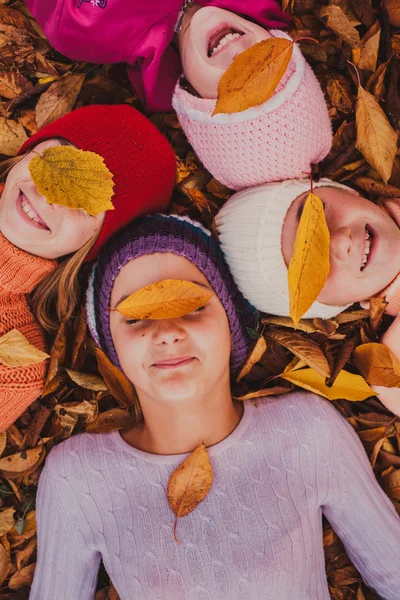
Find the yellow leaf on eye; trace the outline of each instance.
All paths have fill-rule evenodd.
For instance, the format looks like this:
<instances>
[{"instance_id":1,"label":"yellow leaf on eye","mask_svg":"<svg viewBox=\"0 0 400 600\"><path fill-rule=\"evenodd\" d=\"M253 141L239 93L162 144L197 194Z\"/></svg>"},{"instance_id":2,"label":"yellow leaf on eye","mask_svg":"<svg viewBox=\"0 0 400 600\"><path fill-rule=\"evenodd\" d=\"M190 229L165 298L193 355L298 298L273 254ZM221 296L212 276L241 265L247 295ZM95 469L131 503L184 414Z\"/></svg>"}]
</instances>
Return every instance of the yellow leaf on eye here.
<instances>
[{"instance_id":1,"label":"yellow leaf on eye","mask_svg":"<svg viewBox=\"0 0 400 600\"><path fill-rule=\"evenodd\" d=\"M27 366L38 364L49 358L49 355L32 345L22 333L16 329L13 329L1 337L0 338L0 362L11 368Z\"/></svg>"},{"instance_id":2,"label":"yellow leaf on eye","mask_svg":"<svg viewBox=\"0 0 400 600\"><path fill-rule=\"evenodd\" d=\"M246 362L242 368L236 380L238 382L249 373L254 365L261 359L265 352L267 348L267 344L265 338L262 336L260 336L255 344L251 353Z\"/></svg>"},{"instance_id":3,"label":"yellow leaf on eye","mask_svg":"<svg viewBox=\"0 0 400 600\"><path fill-rule=\"evenodd\" d=\"M330 266L329 256L330 238L329 230L326 223L322 201L314 193L310 192L305 203L303 211L297 231L293 252L288 271L288 281L290 300L290 316L296 324L312 305L322 290L329 274Z\"/></svg>"},{"instance_id":4,"label":"yellow leaf on eye","mask_svg":"<svg viewBox=\"0 0 400 600\"><path fill-rule=\"evenodd\" d=\"M286 70L293 52L293 41L282 38L269 38L254 45L238 55L221 78L218 87L218 100L213 115L220 113L234 113L243 111L249 108L266 102L273 94Z\"/></svg>"},{"instance_id":5,"label":"yellow leaf on eye","mask_svg":"<svg viewBox=\"0 0 400 600\"><path fill-rule=\"evenodd\" d=\"M82 209L91 215L97 215L105 211L114 209L111 199L113 195L113 186L112 175L101 156L93 152L84 151L71 146L56 146L44 150L42 154L38 154L30 161L28 166L33 180L40 194L44 195L50 204L59 204L75 209Z\"/></svg>"},{"instance_id":6,"label":"yellow leaf on eye","mask_svg":"<svg viewBox=\"0 0 400 600\"><path fill-rule=\"evenodd\" d=\"M325 383L325 378L310 368L283 373L280 377L300 387L320 395L330 400L345 399L352 401L361 401L376 394L374 392L360 375L356 375L343 370L338 375L332 387L327 387Z\"/></svg>"},{"instance_id":7,"label":"yellow leaf on eye","mask_svg":"<svg viewBox=\"0 0 400 600\"><path fill-rule=\"evenodd\" d=\"M214 294L212 290L205 289L196 284L189 281L181 280L167 279L149 285L132 294L117 306L116 310L129 319L135 319L139 320L150 319L154 320L159 319L168 319L177 318L189 313L205 305Z\"/></svg>"},{"instance_id":8,"label":"yellow leaf on eye","mask_svg":"<svg viewBox=\"0 0 400 600\"><path fill-rule=\"evenodd\" d=\"M353 353L353 360L355 365L360 372L370 385L375 385L389 387L400 387L400 363L394 354L390 351L388 347L380 343L369 343L358 346Z\"/></svg>"},{"instance_id":9,"label":"yellow leaf on eye","mask_svg":"<svg viewBox=\"0 0 400 600\"><path fill-rule=\"evenodd\" d=\"M357 130L356 147L363 155L367 161L379 174L386 185L390 178L397 149L397 134L391 126L384 112L373 95L368 92L361 86L359 86L356 107L356 124Z\"/></svg>"},{"instance_id":10,"label":"yellow leaf on eye","mask_svg":"<svg viewBox=\"0 0 400 600\"><path fill-rule=\"evenodd\" d=\"M206 446L202 443L183 461L171 475L169 480L167 492L169 504L176 516L174 531L176 542L176 527L178 518L186 516L195 509L198 504L204 499L211 487L213 479L213 473Z\"/></svg>"}]
</instances>

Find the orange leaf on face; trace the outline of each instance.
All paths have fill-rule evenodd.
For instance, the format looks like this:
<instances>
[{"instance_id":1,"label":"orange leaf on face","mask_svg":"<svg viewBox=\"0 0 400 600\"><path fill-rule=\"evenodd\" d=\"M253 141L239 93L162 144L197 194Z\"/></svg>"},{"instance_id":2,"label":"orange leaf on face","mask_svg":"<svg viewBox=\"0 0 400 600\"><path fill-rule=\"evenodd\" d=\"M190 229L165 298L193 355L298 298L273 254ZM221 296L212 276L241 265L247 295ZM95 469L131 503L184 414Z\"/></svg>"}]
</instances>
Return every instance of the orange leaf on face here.
<instances>
[{"instance_id":1,"label":"orange leaf on face","mask_svg":"<svg viewBox=\"0 0 400 600\"><path fill-rule=\"evenodd\" d=\"M286 70L293 52L293 41L282 38L269 38L254 45L238 55L229 68L221 77L218 88L218 100L213 115L221 113L234 113L243 111L251 107L259 105L267 101L274 93Z\"/></svg>"},{"instance_id":2,"label":"orange leaf on face","mask_svg":"<svg viewBox=\"0 0 400 600\"><path fill-rule=\"evenodd\" d=\"M177 519L185 516L192 512L200 502L204 499L211 487L213 479L213 473L206 446L202 443L183 461L171 475L169 480L167 492L169 503L176 517L174 532L176 541L176 531Z\"/></svg>"}]
</instances>

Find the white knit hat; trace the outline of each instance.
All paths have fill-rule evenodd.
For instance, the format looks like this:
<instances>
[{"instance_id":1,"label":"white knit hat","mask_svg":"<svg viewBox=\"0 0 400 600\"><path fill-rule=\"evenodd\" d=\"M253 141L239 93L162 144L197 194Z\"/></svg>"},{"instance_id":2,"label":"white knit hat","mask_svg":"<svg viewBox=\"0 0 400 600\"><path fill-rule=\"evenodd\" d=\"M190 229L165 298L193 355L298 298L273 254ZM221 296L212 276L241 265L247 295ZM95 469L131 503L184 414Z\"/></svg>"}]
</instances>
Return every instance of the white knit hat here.
<instances>
[{"instance_id":1,"label":"white knit hat","mask_svg":"<svg viewBox=\"0 0 400 600\"><path fill-rule=\"evenodd\" d=\"M310 190L310 180L306 179L293 179L282 182L266 184L246 189L235 194L227 201L216 216L216 223L222 248L229 266L237 285L242 293L259 311L280 316L289 316L288 270L281 251L281 238L284 219L291 204L298 196ZM303 318L331 318L346 309L350 305L342 306L328 305L315 301ZM321 179L318 183L314 183L312 187L330 186L348 191L352 189L328 179Z\"/></svg>"}]
</instances>

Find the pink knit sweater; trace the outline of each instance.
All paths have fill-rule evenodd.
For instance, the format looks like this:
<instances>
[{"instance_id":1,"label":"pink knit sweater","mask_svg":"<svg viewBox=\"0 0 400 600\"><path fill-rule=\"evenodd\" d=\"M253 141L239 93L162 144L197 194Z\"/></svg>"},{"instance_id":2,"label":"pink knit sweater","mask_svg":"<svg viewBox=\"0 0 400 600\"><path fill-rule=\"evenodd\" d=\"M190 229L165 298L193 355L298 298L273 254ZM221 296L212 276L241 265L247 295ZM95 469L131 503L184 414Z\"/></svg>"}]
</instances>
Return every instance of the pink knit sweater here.
<instances>
[{"instance_id":1,"label":"pink knit sweater","mask_svg":"<svg viewBox=\"0 0 400 600\"><path fill-rule=\"evenodd\" d=\"M40 479L37 509L38 533L38 560L30 600L93 600L99 565L102 560L122 600L329 600L322 540L322 512L343 541L350 556L367 584L375 589L383 599L398 600L400 587L400 521L390 501L378 485L363 448L352 428L328 402L310 393L293 393L258 401L258 407L246 402L242 420L232 434L209 450L214 473L213 487L205 499L190 515L178 520L177 533L180 545L173 538L174 516L167 503L166 488L169 476L185 456L151 455L129 446L116 431L106 434L79 434L52 449Z\"/></svg>"}]
</instances>

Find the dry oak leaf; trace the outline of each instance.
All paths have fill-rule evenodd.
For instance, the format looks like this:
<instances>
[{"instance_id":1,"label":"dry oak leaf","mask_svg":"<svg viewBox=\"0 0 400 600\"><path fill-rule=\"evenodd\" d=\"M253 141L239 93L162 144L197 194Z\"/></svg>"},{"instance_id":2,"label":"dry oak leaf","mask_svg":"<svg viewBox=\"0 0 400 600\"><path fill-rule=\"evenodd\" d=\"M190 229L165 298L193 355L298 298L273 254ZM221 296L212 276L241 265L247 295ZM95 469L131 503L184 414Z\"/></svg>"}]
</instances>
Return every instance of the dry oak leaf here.
<instances>
[{"instance_id":1,"label":"dry oak leaf","mask_svg":"<svg viewBox=\"0 0 400 600\"><path fill-rule=\"evenodd\" d=\"M400 7L399 0L384 0L384 4L387 11L389 17L389 21L392 25L396 27L400 27Z\"/></svg>"},{"instance_id":2,"label":"dry oak leaf","mask_svg":"<svg viewBox=\"0 0 400 600\"><path fill-rule=\"evenodd\" d=\"M0 154L11 157L16 155L22 144L28 139L23 127L21 124L11 119L0 118Z\"/></svg>"},{"instance_id":3,"label":"dry oak leaf","mask_svg":"<svg viewBox=\"0 0 400 600\"><path fill-rule=\"evenodd\" d=\"M176 542L176 528L178 518L185 516L192 512L201 501L205 498L211 487L213 479L213 473L207 449L203 442L177 467L170 477L167 492L169 504L173 511L176 517L174 529L174 535Z\"/></svg>"},{"instance_id":4,"label":"dry oak leaf","mask_svg":"<svg viewBox=\"0 0 400 600\"><path fill-rule=\"evenodd\" d=\"M114 209L111 199L113 195L113 186L112 175L101 156L93 152L80 150L71 146L56 146L44 150L42 154L36 154L29 163L28 168L40 194L42 194L50 204L59 204L75 209L82 209L91 215L98 215L105 211Z\"/></svg>"},{"instance_id":5,"label":"dry oak leaf","mask_svg":"<svg viewBox=\"0 0 400 600\"><path fill-rule=\"evenodd\" d=\"M265 352L267 348L267 344L265 338L261 335L256 342L246 362L237 377L236 381L238 382L249 373L254 365L261 359Z\"/></svg>"},{"instance_id":6,"label":"dry oak leaf","mask_svg":"<svg viewBox=\"0 0 400 600\"><path fill-rule=\"evenodd\" d=\"M332 4L328 6L324 7L319 10L318 15L330 29L336 33L341 39L347 43L350 47L355 48L360 45L360 38L358 33L340 7Z\"/></svg>"},{"instance_id":7,"label":"dry oak leaf","mask_svg":"<svg viewBox=\"0 0 400 600\"><path fill-rule=\"evenodd\" d=\"M293 41L282 38L269 38L254 45L238 55L221 78L218 87L218 100L213 115L221 113L237 113L266 102L274 93L286 70L293 52Z\"/></svg>"},{"instance_id":8,"label":"dry oak leaf","mask_svg":"<svg viewBox=\"0 0 400 600\"><path fill-rule=\"evenodd\" d=\"M330 238L329 230L325 219L323 202L311 191L305 203L302 215L297 230L293 252L288 271L288 282L290 301L290 315L294 323L298 323L317 298L323 288L329 274L330 266L329 256Z\"/></svg>"},{"instance_id":9,"label":"dry oak leaf","mask_svg":"<svg viewBox=\"0 0 400 600\"><path fill-rule=\"evenodd\" d=\"M343 370L338 375L332 387L327 387L325 383L325 379L314 370L309 368L283 373L280 377L300 387L320 395L330 400L345 399L352 401L360 401L375 395L375 393L360 375L355 375Z\"/></svg>"},{"instance_id":10,"label":"dry oak leaf","mask_svg":"<svg viewBox=\"0 0 400 600\"><path fill-rule=\"evenodd\" d=\"M23 334L16 329L13 329L0 337L0 362L11 368L28 366L40 363L49 358L48 354L40 350L31 344Z\"/></svg>"},{"instance_id":11,"label":"dry oak leaf","mask_svg":"<svg viewBox=\"0 0 400 600\"><path fill-rule=\"evenodd\" d=\"M36 119L39 130L40 129L68 113L73 109L80 91L83 85L85 78L85 74L68 74L63 77L51 85L40 97L36 106Z\"/></svg>"},{"instance_id":12,"label":"dry oak leaf","mask_svg":"<svg viewBox=\"0 0 400 600\"><path fill-rule=\"evenodd\" d=\"M167 319L178 318L192 312L205 305L215 293L212 290L203 288L192 282L183 280L167 279L149 285L136 291L118 305L116 310L128 319L135 319L139 320L148 319Z\"/></svg>"},{"instance_id":13,"label":"dry oak leaf","mask_svg":"<svg viewBox=\"0 0 400 600\"><path fill-rule=\"evenodd\" d=\"M384 112L373 95L368 92L360 85L358 89L358 93L356 107L356 122L357 132L356 147L363 155L367 161L379 174L386 185L390 178L397 149L397 134L391 126Z\"/></svg>"},{"instance_id":14,"label":"dry oak leaf","mask_svg":"<svg viewBox=\"0 0 400 600\"><path fill-rule=\"evenodd\" d=\"M388 387L400 387L400 362L392 352L384 344L378 343L368 343L358 346L353 353L353 358L354 364L369 384Z\"/></svg>"}]
</instances>

